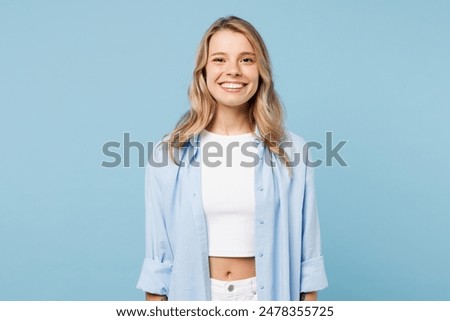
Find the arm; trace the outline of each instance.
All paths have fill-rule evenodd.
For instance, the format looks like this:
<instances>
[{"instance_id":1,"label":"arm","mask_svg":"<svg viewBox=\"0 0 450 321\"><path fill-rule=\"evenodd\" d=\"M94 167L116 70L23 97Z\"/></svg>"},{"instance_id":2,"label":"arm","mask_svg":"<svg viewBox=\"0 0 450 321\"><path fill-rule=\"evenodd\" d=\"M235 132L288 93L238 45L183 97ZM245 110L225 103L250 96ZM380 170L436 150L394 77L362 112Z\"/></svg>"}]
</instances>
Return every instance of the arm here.
<instances>
[{"instance_id":1,"label":"arm","mask_svg":"<svg viewBox=\"0 0 450 321\"><path fill-rule=\"evenodd\" d=\"M145 299L161 299L161 296L167 296L169 291L169 286L172 269L173 256L169 239L166 219L167 211L166 186L164 181L161 177L164 173L164 168L160 168L154 167L148 164L146 168L145 177L145 258L141 273L137 287L147 293ZM157 147L154 151L154 160L160 161L162 152Z\"/></svg>"},{"instance_id":2,"label":"arm","mask_svg":"<svg viewBox=\"0 0 450 321\"><path fill-rule=\"evenodd\" d=\"M145 292L146 296L145 300L148 301L168 301L167 296L163 295L165 296L154 294L149 293Z\"/></svg>"},{"instance_id":3,"label":"arm","mask_svg":"<svg viewBox=\"0 0 450 321\"><path fill-rule=\"evenodd\" d=\"M305 172L305 183L303 203L302 243L301 274L301 292L305 293L305 300L313 300L317 299L317 291L326 288L328 284L324 266L323 257L321 251L321 244L319 220L317 210L314 179L314 167L306 167Z\"/></svg>"},{"instance_id":4,"label":"arm","mask_svg":"<svg viewBox=\"0 0 450 321\"><path fill-rule=\"evenodd\" d=\"M318 299L318 294L316 290L315 292L301 293L300 294L300 301L317 301Z\"/></svg>"}]
</instances>

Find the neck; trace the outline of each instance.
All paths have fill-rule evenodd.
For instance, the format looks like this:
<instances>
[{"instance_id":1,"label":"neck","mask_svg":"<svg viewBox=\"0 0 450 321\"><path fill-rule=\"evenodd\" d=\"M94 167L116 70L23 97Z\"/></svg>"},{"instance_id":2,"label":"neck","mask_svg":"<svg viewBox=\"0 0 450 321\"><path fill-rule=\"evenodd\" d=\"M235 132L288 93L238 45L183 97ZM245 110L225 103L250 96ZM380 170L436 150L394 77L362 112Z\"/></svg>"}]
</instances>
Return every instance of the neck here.
<instances>
[{"instance_id":1,"label":"neck","mask_svg":"<svg viewBox=\"0 0 450 321\"><path fill-rule=\"evenodd\" d=\"M250 125L248 114L248 106L241 108L221 108L218 106L213 119L206 128L208 131L220 134L227 135L236 135L248 133L253 131Z\"/></svg>"}]
</instances>

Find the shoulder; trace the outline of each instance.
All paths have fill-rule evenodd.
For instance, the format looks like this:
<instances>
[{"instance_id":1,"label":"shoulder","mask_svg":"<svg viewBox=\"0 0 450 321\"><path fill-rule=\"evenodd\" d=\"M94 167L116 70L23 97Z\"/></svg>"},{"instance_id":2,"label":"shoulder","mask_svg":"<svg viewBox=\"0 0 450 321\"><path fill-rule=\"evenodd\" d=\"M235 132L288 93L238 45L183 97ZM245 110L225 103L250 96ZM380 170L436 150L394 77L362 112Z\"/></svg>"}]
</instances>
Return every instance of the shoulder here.
<instances>
[{"instance_id":1,"label":"shoulder","mask_svg":"<svg viewBox=\"0 0 450 321\"><path fill-rule=\"evenodd\" d=\"M283 140L284 146L282 146L287 155L291 162L291 167L298 178L299 177L304 178L306 174L307 170L307 165L309 157L309 142L307 141L301 136L289 130L285 130L285 139Z\"/></svg>"},{"instance_id":2,"label":"shoulder","mask_svg":"<svg viewBox=\"0 0 450 321\"><path fill-rule=\"evenodd\" d=\"M289 155L291 155L295 153L302 153L305 149L305 147L307 143L305 139L301 136L291 131L287 130L285 130L285 139L282 141L281 146L288 154Z\"/></svg>"},{"instance_id":3,"label":"shoulder","mask_svg":"<svg viewBox=\"0 0 450 321\"><path fill-rule=\"evenodd\" d=\"M171 159L170 156L169 143L168 138L171 136L167 134L163 136L163 137L156 141L152 141L149 145L149 153L147 161L147 171L152 171L156 173L166 172L171 169L172 165L175 165Z\"/></svg>"},{"instance_id":4,"label":"shoulder","mask_svg":"<svg viewBox=\"0 0 450 321\"><path fill-rule=\"evenodd\" d=\"M167 154L168 148L168 143L163 139L165 138L162 138L156 141L152 141L151 145L149 146L150 150L149 151L149 156L151 153L151 157L148 158L148 166L151 166L156 165L152 163L161 163L164 159L166 152Z\"/></svg>"}]
</instances>

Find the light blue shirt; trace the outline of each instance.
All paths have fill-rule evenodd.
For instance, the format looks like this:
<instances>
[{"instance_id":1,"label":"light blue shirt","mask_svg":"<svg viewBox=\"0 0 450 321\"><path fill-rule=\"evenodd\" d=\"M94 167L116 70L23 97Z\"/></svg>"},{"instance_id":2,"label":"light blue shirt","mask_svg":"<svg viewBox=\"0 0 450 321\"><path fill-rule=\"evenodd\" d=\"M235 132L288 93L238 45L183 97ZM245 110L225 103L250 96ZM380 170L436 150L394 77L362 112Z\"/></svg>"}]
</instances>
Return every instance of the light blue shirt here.
<instances>
[{"instance_id":1,"label":"light blue shirt","mask_svg":"<svg viewBox=\"0 0 450 321\"><path fill-rule=\"evenodd\" d=\"M317 291L328 286L321 249L320 233L315 194L313 168L305 165L303 150L305 143L304 139L288 131L288 140L293 146L283 145L291 161L294 160L291 178L283 161L273 154L259 139L255 138L257 149L255 173L255 256L258 300L299 300L299 293ZM160 164L164 158L168 160L165 167L147 165L145 177L145 231L146 244L145 257L137 288L149 293L167 295L169 300L211 300L211 288L209 272L207 227L202 202L201 171L200 162L202 158L200 144L201 135L197 134L182 149L179 158L185 165L180 167L173 163L168 156L167 144L158 144L153 150L153 160Z\"/></svg>"}]
</instances>

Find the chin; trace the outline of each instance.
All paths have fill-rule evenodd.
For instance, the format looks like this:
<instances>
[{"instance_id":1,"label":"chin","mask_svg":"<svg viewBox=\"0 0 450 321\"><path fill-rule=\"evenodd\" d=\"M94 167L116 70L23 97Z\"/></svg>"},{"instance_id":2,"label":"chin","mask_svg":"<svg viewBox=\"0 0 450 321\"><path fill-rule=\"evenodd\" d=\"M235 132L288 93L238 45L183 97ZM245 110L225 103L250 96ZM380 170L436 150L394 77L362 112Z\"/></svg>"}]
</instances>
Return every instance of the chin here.
<instances>
[{"instance_id":1,"label":"chin","mask_svg":"<svg viewBox=\"0 0 450 321\"><path fill-rule=\"evenodd\" d=\"M242 102L227 102L221 101L223 102L219 102L219 105L227 106L228 107L235 108L242 107L247 105L248 101Z\"/></svg>"}]
</instances>

